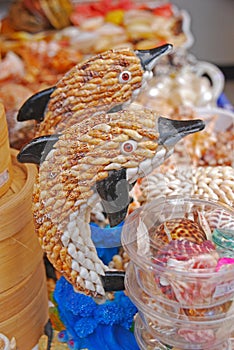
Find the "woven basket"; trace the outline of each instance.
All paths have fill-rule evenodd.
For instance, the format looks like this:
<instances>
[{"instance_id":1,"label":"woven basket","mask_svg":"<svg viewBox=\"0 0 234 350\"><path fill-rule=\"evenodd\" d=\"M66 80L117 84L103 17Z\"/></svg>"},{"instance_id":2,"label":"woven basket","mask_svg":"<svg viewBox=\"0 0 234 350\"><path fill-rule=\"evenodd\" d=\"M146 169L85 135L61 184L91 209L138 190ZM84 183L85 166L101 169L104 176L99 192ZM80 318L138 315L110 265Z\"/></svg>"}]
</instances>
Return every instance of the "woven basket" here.
<instances>
[{"instance_id":1,"label":"woven basket","mask_svg":"<svg viewBox=\"0 0 234 350\"><path fill-rule=\"evenodd\" d=\"M18 163L17 158L18 151L6 147L7 142L4 137L5 142L1 142L0 147L4 143L5 147L0 149L0 159L5 159L9 154L10 160L4 163L9 165L11 178L7 191L1 192L0 199L0 332L4 334L10 339L15 336L18 350L30 350L37 344L40 337L43 333L43 329L48 319L48 297L45 270L43 260L43 253L38 241L34 228L32 210L32 195L33 187L37 173L37 168L35 165ZM3 108L0 110L3 114ZM3 118L1 115L1 122Z\"/></svg>"},{"instance_id":2,"label":"woven basket","mask_svg":"<svg viewBox=\"0 0 234 350\"><path fill-rule=\"evenodd\" d=\"M0 197L8 190L12 181L12 170L10 152L7 124L3 105L0 102Z\"/></svg>"},{"instance_id":3,"label":"woven basket","mask_svg":"<svg viewBox=\"0 0 234 350\"><path fill-rule=\"evenodd\" d=\"M44 327L48 319L48 302L46 281L43 261L41 262L31 274L17 285L11 288L10 290L0 294L0 328L2 333L6 335L9 339L13 336L16 338L17 350L31 350L38 342L40 337L43 333Z\"/></svg>"}]
</instances>

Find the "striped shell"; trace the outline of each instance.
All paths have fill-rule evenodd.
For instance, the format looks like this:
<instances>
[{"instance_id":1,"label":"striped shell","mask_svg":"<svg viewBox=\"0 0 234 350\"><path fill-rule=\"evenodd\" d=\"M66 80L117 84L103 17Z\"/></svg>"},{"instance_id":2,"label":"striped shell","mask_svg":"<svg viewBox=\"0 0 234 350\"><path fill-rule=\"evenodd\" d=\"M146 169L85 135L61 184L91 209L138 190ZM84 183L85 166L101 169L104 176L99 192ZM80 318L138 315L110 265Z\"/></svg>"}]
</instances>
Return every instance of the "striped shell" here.
<instances>
[{"instance_id":1,"label":"striped shell","mask_svg":"<svg viewBox=\"0 0 234 350\"><path fill-rule=\"evenodd\" d=\"M221 209L217 209L213 210L210 210L205 213L205 217L211 229L211 230L218 229L227 229L234 230L234 215L232 216L228 213L225 211Z\"/></svg>"}]
</instances>

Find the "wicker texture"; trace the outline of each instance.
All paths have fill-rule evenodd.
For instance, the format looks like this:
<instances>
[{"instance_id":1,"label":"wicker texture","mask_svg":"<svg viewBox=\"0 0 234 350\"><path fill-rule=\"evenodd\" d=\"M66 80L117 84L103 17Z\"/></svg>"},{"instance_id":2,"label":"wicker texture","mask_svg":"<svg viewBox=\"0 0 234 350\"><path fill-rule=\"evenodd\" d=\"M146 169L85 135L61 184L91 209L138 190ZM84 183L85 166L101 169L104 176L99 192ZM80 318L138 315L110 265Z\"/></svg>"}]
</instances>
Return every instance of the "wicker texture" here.
<instances>
[{"instance_id":1,"label":"wicker texture","mask_svg":"<svg viewBox=\"0 0 234 350\"><path fill-rule=\"evenodd\" d=\"M45 271L42 257L43 253L38 242L38 239L35 233L32 214L32 191L37 172L36 166L19 164L16 159L17 150L10 150L13 179L11 185L6 193L0 197L0 302L0 330L10 339L15 336L18 350L31 350L37 343L43 331L44 326L48 318L48 301Z\"/></svg>"},{"instance_id":2,"label":"wicker texture","mask_svg":"<svg viewBox=\"0 0 234 350\"><path fill-rule=\"evenodd\" d=\"M12 180L12 167L11 162L10 149L8 137L8 132L6 118L4 108L2 104L0 102L0 197L5 193L7 192L11 184Z\"/></svg>"}]
</instances>

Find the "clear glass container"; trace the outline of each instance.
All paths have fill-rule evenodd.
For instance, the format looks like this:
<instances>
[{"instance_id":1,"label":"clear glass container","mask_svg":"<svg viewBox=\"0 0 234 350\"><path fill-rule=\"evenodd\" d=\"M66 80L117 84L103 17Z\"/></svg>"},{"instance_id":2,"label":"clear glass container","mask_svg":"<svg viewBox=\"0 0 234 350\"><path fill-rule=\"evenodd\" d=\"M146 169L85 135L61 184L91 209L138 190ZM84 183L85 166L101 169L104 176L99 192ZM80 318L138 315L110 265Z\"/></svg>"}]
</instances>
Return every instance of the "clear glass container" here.
<instances>
[{"instance_id":1,"label":"clear glass container","mask_svg":"<svg viewBox=\"0 0 234 350\"><path fill-rule=\"evenodd\" d=\"M134 333L139 346L140 350L186 350L190 348L184 348L172 347L161 342L157 339L149 332L147 330L139 315L136 316ZM234 348L234 343L232 339L228 339L230 340L224 342L223 344L219 344L218 347L212 347L212 350L233 350ZM195 348L197 347L192 347L193 350L197 349Z\"/></svg>"},{"instance_id":2,"label":"clear glass container","mask_svg":"<svg viewBox=\"0 0 234 350\"><path fill-rule=\"evenodd\" d=\"M135 333L140 349L166 349L174 346L179 349L204 350L231 350L230 339L234 331L234 259L229 257L230 245L221 247L216 245L212 238L217 231L225 232L226 238L232 242L234 229L234 212L233 208L217 202L191 198L184 198L172 196L166 198L162 197L135 210L125 221L121 237L122 244L130 259L126 273L125 284L126 290L131 300L138 308ZM150 335L150 339L145 334Z\"/></svg>"},{"instance_id":3,"label":"clear glass container","mask_svg":"<svg viewBox=\"0 0 234 350\"><path fill-rule=\"evenodd\" d=\"M212 234L216 229L233 233L234 227L234 209L220 203L192 198L170 197L166 198L162 197L136 210L127 219L124 225L121 238L123 247L134 264L137 281L142 289L151 296L163 302L186 308L199 308L215 306L234 298L234 263L225 263L225 249L218 249L212 241ZM173 239L175 235L179 235L178 239ZM217 267L224 262L221 268Z\"/></svg>"},{"instance_id":4,"label":"clear glass container","mask_svg":"<svg viewBox=\"0 0 234 350\"><path fill-rule=\"evenodd\" d=\"M145 330L150 334L152 338L163 344L168 344L168 346L175 346L182 349L200 350L207 349L220 349L222 344L226 343L234 330L234 322L233 301L226 302L218 306L200 309L186 309L179 307L174 307L169 304L163 303L158 300L153 298L145 293L141 288L137 282L134 266L131 262L127 269L125 283L127 292L131 300L138 307L138 313Z\"/></svg>"}]
</instances>

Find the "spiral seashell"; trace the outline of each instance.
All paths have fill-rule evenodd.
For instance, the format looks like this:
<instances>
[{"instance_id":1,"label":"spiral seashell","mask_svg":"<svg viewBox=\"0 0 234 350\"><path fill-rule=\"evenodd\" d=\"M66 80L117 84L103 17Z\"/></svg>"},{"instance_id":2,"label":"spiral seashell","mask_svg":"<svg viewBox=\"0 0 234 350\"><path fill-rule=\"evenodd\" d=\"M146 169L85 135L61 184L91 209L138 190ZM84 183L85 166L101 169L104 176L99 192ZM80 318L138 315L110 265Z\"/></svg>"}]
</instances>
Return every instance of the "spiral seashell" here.
<instances>
[{"instance_id":1,"label":"spiral seashell","mask_svg":"<svg viewBox=\"0 0 234 350\"><path fill-rule=\"evenodd\" d=\"M14 337L10 340L7 336L1 333L0 334L0 349L3 350L16 350L16 341Z\"/></svg>"}]
</instances>

